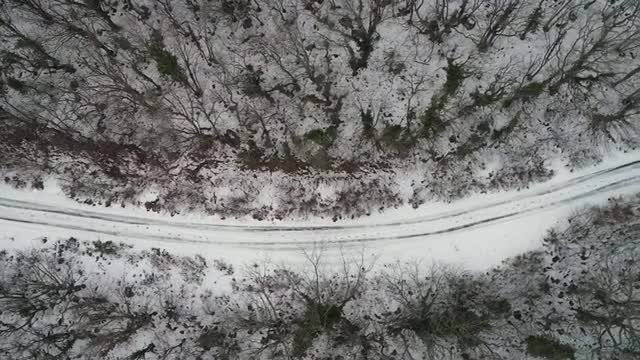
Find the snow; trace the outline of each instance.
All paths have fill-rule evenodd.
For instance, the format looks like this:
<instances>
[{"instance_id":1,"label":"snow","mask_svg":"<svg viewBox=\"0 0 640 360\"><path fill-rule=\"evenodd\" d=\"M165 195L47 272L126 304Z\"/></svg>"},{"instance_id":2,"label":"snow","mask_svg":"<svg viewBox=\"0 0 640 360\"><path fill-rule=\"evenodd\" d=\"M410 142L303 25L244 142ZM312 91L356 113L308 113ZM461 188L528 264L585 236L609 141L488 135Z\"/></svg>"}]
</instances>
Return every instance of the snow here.
<instances>
[{"instance_id":1,"label":"snow","mask_svg":"<svg viewBox=\"0 0 640 360\"><path fill-rule=\"evenodd\" d=\"M282 222L262 222L248 218L225 220L197 213L173 216L149 212L141 208L88 206L64 197L53 179L46 180L44 191L17 190L6 185L0 185L0 226L3 230L0 243L3 248L21 248L40 245L43 235L51 239L74 237L84 240L105 240L122 241L141 249L162 248L178 255L203 255L207 260L220 259L234 263L248 263L265 259L295 265L304 263L303 252L320 248L331 258L339 262L339 255L363 253L378 258L378 265L398 260L419 260L426 263L439 262L461 265L470 270L482 270L499 264L503 259L540 247L543 235L551 226L560 225L572 212L581 207L603 203L609 198L640 191L640 155L635 152L613 155L599 165L576 172L567 171L560 163L555 164L555 177L550 181L532 186L527 190L477 194L452 203L435 202L425 204L416 210L407 206L362 218L337 222L319 218ZM268 186L264 196L269 196Z\"/></svg>"}]
</instances>

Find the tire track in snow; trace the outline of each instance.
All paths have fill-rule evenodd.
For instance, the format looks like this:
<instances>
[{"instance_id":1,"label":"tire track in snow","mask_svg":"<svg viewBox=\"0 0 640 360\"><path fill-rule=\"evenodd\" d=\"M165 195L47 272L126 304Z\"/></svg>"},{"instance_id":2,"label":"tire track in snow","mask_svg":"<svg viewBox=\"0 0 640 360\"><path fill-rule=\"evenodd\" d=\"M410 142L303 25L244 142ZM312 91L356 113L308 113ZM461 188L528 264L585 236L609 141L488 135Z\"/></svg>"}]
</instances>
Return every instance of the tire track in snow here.
<instances>
[{"instance_id":1,"label":"tire track in snow","mask_svg":"<svg viewBox=\"0 0 640 360\"><path fill-rule=\"evenodd\" d=\"M85 217L81 211L51 210L51 206L45 205L38 207L37 203L1 199L5 201L0 206L5 210L0 217L0 221L18 225L22 224L47 228L54 228L86 232L123 238L141 239L169 243L180 243L203 244L235 248L243 248L268 251L297 249L314 246L319 240L307 239L303 235L297 240L286 239L282 240L246 241L240 239L227 241L207 240L207 238L215 237L217 228L204 227L205 232L199 239L185 233L179 236L152 234L134 230L123 231L100 228L106 223L118 225L120 219L125 217L106 214L96 217L94 212ZM426 231L419 228L406 234L371 236L371 226L361 225L351 227L363 230L354 238L344 238L336 237L322 240L323 244L331 246L356 246L367 243L394 242L464 231L499 223L506 220L535 214L535 213L573 203L597 195L628 189L640 190L640 170L637 166L640 162L635 162L623 166L574 179L565 183L564 187L558 185L552 190L546 189L539 193L517 197L511 201L501 201L490 206L494 208L524 200L530 200L543 194L551 194L571 186L594 180L606 174L611 174L624 169L635 169L629 175L615 181L561 199L549 201L520 210L514 211L507 209L501 213L483 217L479 215L477 219ZM195 229L188 224L152 219L137 218L136 220L122 223L128 225L163 226L159 230L171 229L176 230ZM429 218L423 221L409 220L414 224L427 225L442 219L456 219L468 214L489 208L479 206L474 208ZM345 227L304 227L296 231L319 232L323 230L339 230ZM26 212L32 219L11 215L11 210ZM62 222L45 219L52 214L63 215ZM241 238L244 227L235 226ZM87 220L94 221L93 225L80 225ZM397 226L399 222L390 222L391 227ZM250 227L252 232L261 232ZM230 231L228 227L223 227L226 231ZM14 201L17 206L11 206ZM277 231L269 228L270 232ZM260 225L260 229L266 228Z\"/></svg>"},{"instance_id":2,"label":"tire track in snow","mask_svg":"<svg viewBox=\"0 0 640 360\"><path fill-rule=\"evenodd\" d=\"M541 189L529 194L520 194L509 199L471 207L467 209L441 212L435 215L416 217L405 220L398 220L368 224L338 224L314 226L279 225L245 225L223 224L210 224L164 220L102 213L95 211L56 207L51 205L0 197L0 207L11 209L27 210L111 222L118 224L137 225L168 226L178 228L214 231L241 232L300 232L334 230L384 228L418 224L466 215L482 209L494 208L527 200L533 201L537 198L574 186L585 184L605 176L629 172L640 169L640 160L584 175Z\"/></svg>"}]
</instances>

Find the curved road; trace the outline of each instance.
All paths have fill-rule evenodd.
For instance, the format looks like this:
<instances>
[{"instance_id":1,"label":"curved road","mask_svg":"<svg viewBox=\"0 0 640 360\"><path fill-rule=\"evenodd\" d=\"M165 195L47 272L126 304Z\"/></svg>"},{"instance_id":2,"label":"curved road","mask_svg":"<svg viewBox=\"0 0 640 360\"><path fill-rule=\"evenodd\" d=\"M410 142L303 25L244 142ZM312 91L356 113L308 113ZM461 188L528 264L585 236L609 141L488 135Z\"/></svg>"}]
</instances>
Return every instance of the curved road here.
<instances>
[{"instance_id":1,"label":"curved road","mask_svg":"<svg viewBox=\"0 0 640 360\"><path fill-rule=\"evenodd\" d=\"M187 216L168 217L131 209L111 209L81 205L52 194L46 196L31 192L23 192L3 187L0 193L0 227L8 240L27 243L38 235L77 236L86 239L109 239L132 242L141 246L165 247L178 252L195 253L232 258L249 259L259 255L290 261L293 253L321 246L326 250L332 252L348 249L364 249L387 260L412 257L426 257L470 263L471 267L483 267L485 263L496 263L503 257L536 247L547 228L568 215L577 206L605 201L608 197L640 192L640 159L584 171L572 176L537 185L528 190L478 196L449 204L426 205L416 210L404 208L348 222L311 221L286 223L238 222L203 220Z\"/></svg>"}]
</instances>

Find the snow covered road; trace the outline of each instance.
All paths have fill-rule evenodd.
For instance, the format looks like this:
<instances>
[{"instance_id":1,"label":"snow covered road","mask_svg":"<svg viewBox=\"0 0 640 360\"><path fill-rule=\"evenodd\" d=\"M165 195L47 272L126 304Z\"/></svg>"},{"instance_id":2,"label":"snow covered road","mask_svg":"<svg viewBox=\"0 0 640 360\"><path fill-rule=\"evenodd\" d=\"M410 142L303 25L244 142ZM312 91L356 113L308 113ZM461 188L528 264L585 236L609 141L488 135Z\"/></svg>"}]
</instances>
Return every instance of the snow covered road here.
<instances>
[{"instance_id":1,"label":"snow covered road","mask_svg":"<svg viewBox=\"0 0 640 360\"><path fill-rule=\"evenodd\" d=\"M79 204L60 195L53 186L42 192L14 190L6 186L0 187L0 246L19 248L39 243L42 236L52 238L73 236L86 240L101 239L127 242L139 247L161 247L175 253L200 254L208 258L222 258L236 262L252 261L261 258L296 263L303 259L301 251L321 247L329 256L341 253L364 252L381 258L379 264L393 260L425 259L463 264L467 269L482 269L496 264L506 257L537 248L547 229L570 215L575 207L604 202L609 197L640 192L640 160L629 155L577 173L560 172L554 179L526 190L491 194L479 194L457 202L426 204L418 209L401 208L359 219L334 223L329 220L317 219L305 221L268 223L248 220L221 220L193 215L171 217L147 212L141 209L104 208Z\"/></svg>"}]
</instances>

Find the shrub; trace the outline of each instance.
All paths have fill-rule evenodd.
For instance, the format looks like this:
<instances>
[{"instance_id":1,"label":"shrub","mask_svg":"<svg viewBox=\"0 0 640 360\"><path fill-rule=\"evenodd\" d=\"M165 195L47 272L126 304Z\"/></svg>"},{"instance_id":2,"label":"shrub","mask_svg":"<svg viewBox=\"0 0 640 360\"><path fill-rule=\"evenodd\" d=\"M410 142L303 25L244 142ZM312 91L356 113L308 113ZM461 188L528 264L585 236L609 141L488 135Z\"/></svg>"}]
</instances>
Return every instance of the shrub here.
<instances>
[{"instance_id":1,"label":"shrub","mask_svg":"<svg viewBox=\"0 0 640 360\"><path fill-rule=\"evenodd\" d=\"M365 139L373 139L376 137L376 133L374 125L374 118L371 109L367 109L366 111L361 111L360 115L362 126L363 126L362 135Z\"/></svg>"},{"instance_id":2,"label":"shrub","mask_svg":"<svg viewBox=\"0 0 640 360\"><path fill-rule=\"evenodd\" d=\"M441 98L434 97L431 106L425 111L421 117L421 123L422 127L421 132L422 137L426 138L430 138L437 134L443 130L445 126L444 120L442 118L441 112L445 105L445 99Z\"/></svg>"},{"instance_id":3,"label":"shrub","mask_svg":"<svg viewBox=\"0 0 640 360\"><path fill-rule=\"evenodd\" d=\"M507 138L509 134L511 134L517 125L519 124L520 118L517 114L510 121L507 125L500 129L495 129L491 135L492 140L497 141L497 140L501 140Z\"/></svg>"},{"instance_id":4,"label":"shrub","mask_svg":"<svg viewBox=\"0 0 640 360\"><path fill-rule=\"evenodd\" d=\"M525 40L528 33L533 33L537 32L545 15L543 10L540 6L535 8L531 14L529 14L524 32L520 35L521 40ZM549 31L546 28L545 31Z\"/></svg>"},{"instance_id":5,"label":"shrub","mask_svg":"<svg viewBox=\"0 0 640 360\"><path fill-rule=\"evenodd\" d=\"M446 96L450 96L454 95L456 91L460 88L466 77L464 70L463 64L456 64L452 58L447 59L448 63L446 70L446 81L444 85L444 92Z\"/></svg>"},{"instance_id":6,"label":"shrub","mask_svg":"<svg viewBox=\"0 0 640 360\"><path fill-rule=\"evenodd\" d=\"M324 147L328 147L332 145L336 138L337 134L337 129L335 126L331 126L326 129L315 129L310 131L305 134L305 138L319 145Z\"/></svg>"},{"instance_id":7,"label":"shrub","mask_svg":"<svg viewBox=\"0 0 640 360\"><path fill-rule=\"evenodd\" d=\"M503 93L494 93L489 91L481 92L477 89L471 93L470 96L473 100L473 104L469 107L468 111L476 107L485 107L490 105L498 101L503 97Z\"/></svg>"},{"instance_id":8,"label":"shrub","mask_svg":"<svg viewBox=\"0 0 640 360\"><path fill-rule=\"evenodd\" d=\"M330 331L343 319L341 306L336 304L329 304L317 303L312 300L307 302L303 321L295 331L293 335L293 355L297 357L302 357L312 344L317 335L323 331Z\"/></svg>"},{"instance_id":9,"label":"shrub","mask_svg":"<svg viewBox=\"0 0 640 360\"><path fill-rule=\"evenodd\" d=\"M545 83L536 82L532 82L518 89L511 98L505 100L503 104L505 108L510 107L514 101L521 100L521 99L526 101L539 96L545 91L546 87Z\"/></svg>"},{"instance_id":10,"label":"shrub","mask_svg":"<svg viewBox=\"0 0 640 360\"><path fill-rule=\"evenodd\" d=\"M114 42L120 49L125 50L129 50L133 49L133 46L130 41L126 38L121 36L118 36L114 38Z\"/></svg>"},{"instance_id":11,"label":"shrub","mask_svg":"<svg viewBox=\"0 0 640 360\"><path fill-rule=\"evenodd\" d=\"M132 245L127 245L123 243L115 243L111 241L105 241L97 240L87 245L87 252L91 254L95 253L101 256L120 256L124 250L132 248Z\"/></svg>"},{"instance_id":12,"label":"shrub","mask_svg":"<svg viewBox=\"0 0 640 360\"><path fill-rule=\"evenodd\" d=\"M455 155L460 158L463 158L473 153L487 144L484 141L484 137L477 134L472 134L467 141L462 144L455 149Z\"/></svg>"},{"instance_id":13,"label":"shrub","mask_svg":"<svg viewBox=\"0 0 640 360\"><path fill-rule=\"evenodd\" d=\"M382 133L381 140L386 146L391 146L397 143L403 132L402 126L398 125L393 125L385 128Z\"/></svg>"},{"instance_id":14,"label":"shrub","mask_svg":"<svg viewBox=\"0 0 640 360\"><path fill-rule=\"evenodd\" d=\"M148 45L148 52L152 59L156 61L159 73L172 79L181 82L186 81L186 78L181 67L178 62L177 57L169 51L165 49L163 37L156 28L152 33L150 42Z\"/></svg>"},{"instance_id":15,"label":"shrub","mask_svg":"<svg viewBox=\"0 0 640 360\"><path fill-rule=\"evenodd\" d=\"M39 67L46 67L46 64L49 57L46 51L42 45L37 41L32 39L26 38L21 38L16 42L15 49L20 49L31 50L32 53Z\"/></svg>"},{"instance_id":16,"label":"shrub","mask_svg":"<svg viewBox=\"0 0 640 360\"><path fill-rule=\"evenodd\" d=\"M530 336L526 339L527 347L527 353L533 356L540 357L550 360L555 360L574 359L575 349L568 345L562 344L557 340L541 336Z\"/></svg>"},{"instance_id":17,"label":"shrub","mask_svg":"<svg viewBox=\"0 0 640 360\"><path fill-rule=\"evenodd\" d=\"M12 89L22 94L26 94L28 91L28 87L25 82L22 81L12 77L8 77L6 80L6 85Z\"/></svg>"}]
</instances>

